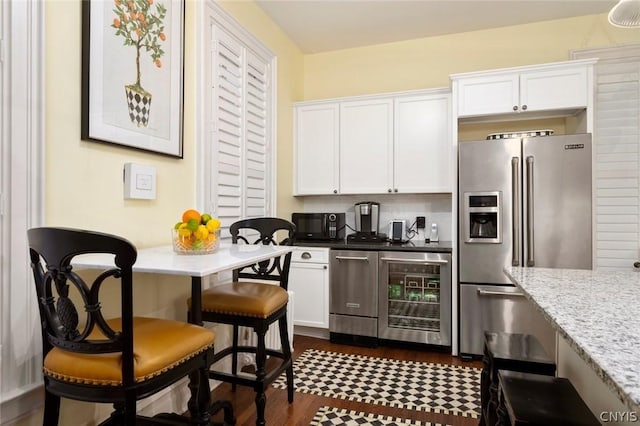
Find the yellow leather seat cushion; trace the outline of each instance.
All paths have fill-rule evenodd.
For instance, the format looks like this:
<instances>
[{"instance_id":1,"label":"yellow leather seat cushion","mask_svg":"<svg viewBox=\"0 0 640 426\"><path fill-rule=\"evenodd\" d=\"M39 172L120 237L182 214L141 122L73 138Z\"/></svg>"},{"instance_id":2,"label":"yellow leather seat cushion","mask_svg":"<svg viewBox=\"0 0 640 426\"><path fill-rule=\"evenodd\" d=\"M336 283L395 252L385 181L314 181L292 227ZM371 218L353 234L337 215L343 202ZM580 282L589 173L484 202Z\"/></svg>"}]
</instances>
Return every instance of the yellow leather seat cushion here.
<instances>
[{"instance_id":1,"label":"yellow leather seat cushion","mask_svg":"<svg viewBox=\"0 0 640 426\"><path fill-rule=\"evenodd\" d=\"M142 382L160 374L180 364L211 347L215 339L215 333L202 327L179 321L139 317L134 317L133 339L134 353L134 373L136 382ZM122 356L120 352L104 354L86 354L69 352L55 347L46 356L44 362L44 374L59 380L94 385L108 385L117 386L122 384ZM116 332L122 329L120 317L106 321ZM95 330L90 334L90 339L104 338L99 331Z\"/></svg>"},{"instance_id":2,"label":"yellow leather seat cushion","mask_svg":"<svg viewBox=\"0 0 640 426\"><path fill-rule=\"evenodd\" d=\"M260 318L265 318L287 304L288 300L288 295L287 291L277 285L241 281L212 287L202 293L202 312L209 312L244 316ZM189 307L191 302L189 299Z\"/></svg>"}]
</instances>

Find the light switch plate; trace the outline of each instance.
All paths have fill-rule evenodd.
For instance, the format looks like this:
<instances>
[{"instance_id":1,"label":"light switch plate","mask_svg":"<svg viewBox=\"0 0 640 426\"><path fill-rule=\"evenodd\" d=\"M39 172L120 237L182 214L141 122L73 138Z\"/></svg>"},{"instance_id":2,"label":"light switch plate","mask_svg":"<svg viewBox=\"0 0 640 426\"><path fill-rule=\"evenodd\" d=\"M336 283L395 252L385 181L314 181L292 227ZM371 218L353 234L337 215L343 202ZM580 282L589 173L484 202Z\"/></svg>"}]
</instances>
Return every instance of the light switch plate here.
<instances>
[{"instance_id":1,"label":"light switch plate","mask_svg":"<svg viewBox=\"0 0 640 426\"><path fill-rule=\"evenodd\" d=\"M141 165L132 163L125 163L124 168L124 199L156 199L156 168L152 166Z\"/></svg>"}]
</instances>

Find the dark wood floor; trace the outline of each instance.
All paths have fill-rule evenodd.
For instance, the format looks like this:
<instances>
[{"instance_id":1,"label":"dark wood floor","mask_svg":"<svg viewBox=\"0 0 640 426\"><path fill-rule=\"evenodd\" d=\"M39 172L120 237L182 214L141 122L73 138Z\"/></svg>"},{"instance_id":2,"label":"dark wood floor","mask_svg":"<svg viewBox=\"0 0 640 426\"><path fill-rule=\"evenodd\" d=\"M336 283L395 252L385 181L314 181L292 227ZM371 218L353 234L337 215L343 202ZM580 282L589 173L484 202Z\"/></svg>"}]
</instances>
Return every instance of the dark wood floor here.
<instances>
[{"instance_id":1,"label":"dark wood floor","mask_svg":"<svg viewBox=\"0 0 640 426\"><path fill-rule=\"evenodd\" d=\"M317 410L324 405L352 410L435 423L448 424L454 426L474 426L478 424L478 420L459 416L428 413L343 400L295 392L293 404L288 404L286 390L271 388L267 392L266 423L270 426L299 425L309 425ZM295 335L294 340L294 358L301 354L304 350L313 348L322 350L414 361L419 361L478 367L482 366L480 361L465 362L449 354L421 349L413 349L405 347L391 347L383 346L375 348L369 348L331 343L327 340ZM221 384L212 393L212 398L230 400L233 405L238 425L255 425L255 418L254 394L251 388L238 387L234 393L229 384Z\"/></svg>"}]
</instances>

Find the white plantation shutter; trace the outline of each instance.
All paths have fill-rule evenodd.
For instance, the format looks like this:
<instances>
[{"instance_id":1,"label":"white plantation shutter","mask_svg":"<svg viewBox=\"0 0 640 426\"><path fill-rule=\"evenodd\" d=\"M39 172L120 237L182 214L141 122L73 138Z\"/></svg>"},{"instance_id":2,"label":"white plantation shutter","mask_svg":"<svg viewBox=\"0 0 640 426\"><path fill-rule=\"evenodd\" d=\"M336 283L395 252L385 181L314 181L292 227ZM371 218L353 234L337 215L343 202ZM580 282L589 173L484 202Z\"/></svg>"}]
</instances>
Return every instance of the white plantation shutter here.
<instances>
[{"instance_id":1,"label":"white plantation shutter","mask_svg":"<svg viewBox=\"0 0 640 426\"><path fill-rule=\"evenodd\" d=\"M245 197L246 203L245 213L246 217L261 217L267 215L267 190L266 186L267 178L267 152L268 148L267 127L267 76L268 70L266 65L249 52L247 56L246 79L246 93L245 104L246 118L245 171L246 181L245 185L246 191Z\"/></svg>"},{"instance_id":2,"label":"white plantation shutter","mask_svg":"<svg viewBox=\"0 0 640 426\"><path fill-rule=\"evenodd\" d=\"M211 165L212 169L212 214L220 219L222 223L222 235L224 239L229 237L228 227L242 215L242 188L243 154L242 150L243 128L243 72L242 67L243 57L242 46L223 31L214 27L213 51L211 68L213 72L213 106L212 110L214 130L212 144L213 161Z\"/></svg>"},{"instance_id":3,"label":"white plantation shutter","mask_svg":"<svg viewBox=\"0 0 640 426\"><path fill-rule=\"evenodd\" d=\"M273 189L271 183L273 179L273 158L272 154L273 134L273 90L270 84L272 65L264 56L258 54L237 34L239 30L229 31L217 23L212 21L209 41L211 60L209 65L211 93L204 99L211 99L207 116L211 121L209 159L208 185L209 189L204 208L222 220L222 241L230 239L229 226L238 219L273 215Z\"/></svg>"},{"instance_id":4,"label":"white plantation shutter","mask_svg":"<svg viewBox=\"0 0 640 426\"><path fill-rule=\"evenodd\" d=\"M638 252L640 237L639 203L640 185L640 61L626 62L609 62L603 61L596 66L596 124L597 143L595 148L596 178L596 267L600 269L631 269L634 261L638 260Z\"/></svg>"}]
</instances>

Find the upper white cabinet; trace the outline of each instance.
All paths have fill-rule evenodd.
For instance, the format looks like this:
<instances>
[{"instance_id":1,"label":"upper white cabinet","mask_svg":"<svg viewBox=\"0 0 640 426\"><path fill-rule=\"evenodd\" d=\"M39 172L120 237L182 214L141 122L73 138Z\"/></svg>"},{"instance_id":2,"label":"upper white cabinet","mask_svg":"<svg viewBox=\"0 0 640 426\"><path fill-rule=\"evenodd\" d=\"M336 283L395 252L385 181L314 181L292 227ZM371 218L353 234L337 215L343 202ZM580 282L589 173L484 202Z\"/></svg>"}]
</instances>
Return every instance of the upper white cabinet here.
<instances>
[{"instance_id":1,"label":"upper white cabinet","mask_svg":"<svg viewBox=\"0 0 640 426\"><path fill-rule=\"evenodd\" d=\"M432 90L337 99L332 101L306 102L295 105L295 195L336 194L425 193L432 192L451 192L452 183L451 98L449 89Z\"/></svg>"},{"instance_id":2,"label":"upper white cabinet","mask_svg":"<svg viewBox=\"0 0 640 426\"><path fill-rule=\"evenodd\" d=\"M451 192L452 148L450 132L451 110L449 92L437 94L397 97L394 101L394 179L394 192L410 193L439 192Z\"/></svg>"},{"instance_id":3,"label":"upper white cabinet","mask_svg":"<svg viewBox=\"0 0 640 426\"><path fill-rule=\"evenodd\" d=\"M592 100L589 94L593 91L592 68L594 60L572 61L524 67L512 68L452 75L453 91L457 104L457 116L462 118L467 117L477 117L493 115L588 108Z\"/></svg>"},{"instance_id":4,"label":"upper white cabinet","mask_svg":"<svg viewBox=\"0 0 640 426\"><path fill-rule=\"evenodd\" d=\"M294 175L295 182L294 186L296 194L327 194L338 193L339 188L338 175L339 123L339 104L336 102L299 106L294 109L295 146Z\"/></svg>"},{"instance_id":5,"label":"upper white cabinet","mask_svg":"<svg viewBox=\"0 0 640 426\"><path fill-rule=\"evenodd\" d=\"M340 130L339 167L340 193L349 194L381 193L393 190L393 98L345 102L340 102Z\"/></svg>"}]
</instances>

